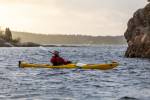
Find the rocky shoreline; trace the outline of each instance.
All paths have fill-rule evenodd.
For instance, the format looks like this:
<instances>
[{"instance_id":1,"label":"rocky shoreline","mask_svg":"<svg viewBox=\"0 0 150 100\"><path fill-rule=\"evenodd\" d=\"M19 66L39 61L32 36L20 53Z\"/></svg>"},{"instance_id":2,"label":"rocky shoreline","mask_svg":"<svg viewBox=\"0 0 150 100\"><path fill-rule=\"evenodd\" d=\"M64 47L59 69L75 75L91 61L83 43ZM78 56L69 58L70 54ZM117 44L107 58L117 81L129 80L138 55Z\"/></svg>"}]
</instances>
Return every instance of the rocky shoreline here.
<instances>
[{"instance_id":1,"label":"rocky shoreline","mask_svg":"<svg viewBox=\"0 0 150 100\"><path fill-rule=\"evenodd\" d=\"M13 43L5 41L2 39L0 39L0 47L35 47L42 46L40 44L32 43L32 42L18 43Z\"/></svg>"},{"instance_id":2,"label":"rocky shoreline","mask_svg":"<svg viewBox=\"0 0 150 100\"><path fill-rule=\"evenodd\" d=\"M126 50L125 56L128 57L132 58L136 57L141 58L150 58L150 3L148 4L142 9L137 10L134 14L132 18L128 21L128 25L127 25L128 27L125 33L124 34L125 37L127 41L128 45L127 52Z\"/></svg>"},{"instance_id":3,"label":"rocky shoreline","mask_svg":"<svg viewBox=\"0 0 150 100\"><path fill-rule=\"evenodd\" d=\"M20 38L14 39L12 38L12 34L9 28L6 28L5 31L6 32L0 31L0 47L36 47L41 45L36 43L30 42L26 42L22 43L20 42Z\"/></svg>"},{"instance_id":4,"label":"rocky shoreline","mask_svg":"<svg viewBox=\"0 0 150 100\"><path fill-rule=\"evenodd\" d=\"M0 47L37 47L42 45L30 42L22 43L16 43L18 44L8 42L1 39L0 40Z\"/></svg>"}]
</instances>

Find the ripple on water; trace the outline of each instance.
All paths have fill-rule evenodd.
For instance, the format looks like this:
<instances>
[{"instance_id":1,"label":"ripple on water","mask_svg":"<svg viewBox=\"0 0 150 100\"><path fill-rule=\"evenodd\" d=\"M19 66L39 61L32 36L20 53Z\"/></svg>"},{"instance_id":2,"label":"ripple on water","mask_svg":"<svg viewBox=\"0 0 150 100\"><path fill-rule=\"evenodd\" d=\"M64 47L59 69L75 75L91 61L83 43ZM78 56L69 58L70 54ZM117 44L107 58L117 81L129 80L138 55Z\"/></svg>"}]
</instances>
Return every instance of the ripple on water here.
<instances>
[{"instance_id":1,"label":"ripple on water","mask_svg":"<svg viewBox=\"0 0 150 100\"><path fill-rule=\"evenodd\" d=\"M49 50L61 50L63 58L70 58L71 60L86 63L100 63L109 62L112 60L118 61L120 64L118 67L112 70L104 71L96 70L66 69L24 69L18 68L18 61L21 60L27 61L33 63L49 63L49 57L51 56L47 51L41 50L42 49L37 47L33 48L4 48L0 49L0 99L10 99L14 100L18 99L18 100L22 99L53 100L95 100L122 100L126 99L128 100L132 99L139 100L149 100L150 96L150 77L149 79L150 73L150 64L149 60L144 59L124 58L123 56L127 46L106 46L102 45L104 46L86 47L82 48L78 47L56 47L46 48Z\"/></svg>"}]
</instances>

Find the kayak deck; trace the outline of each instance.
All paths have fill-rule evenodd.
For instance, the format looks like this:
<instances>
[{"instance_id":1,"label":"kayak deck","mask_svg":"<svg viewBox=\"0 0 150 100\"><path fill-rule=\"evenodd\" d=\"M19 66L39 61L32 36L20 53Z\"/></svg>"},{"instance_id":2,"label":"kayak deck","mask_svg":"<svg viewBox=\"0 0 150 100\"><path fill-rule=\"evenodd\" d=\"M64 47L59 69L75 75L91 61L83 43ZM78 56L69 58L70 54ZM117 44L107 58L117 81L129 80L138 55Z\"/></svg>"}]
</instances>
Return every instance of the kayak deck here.
<instances>
[{"instance_id":1,"label":"kayak deck","mask_svg":"<svg viewBox=\"0 0 150 100\"><path fill-rule=\"evenodd\" d=\"M105 70L112 69L118 66L119 64L117 62L113 62L109 64L87 64L82 66L78 66L75 64L70 64L57 66L53 66L48 64L33 64L20 61L19 62L19 67L22 68L45 68L60 69L71 69L75 68L84 69L96 69Z\"/></svg>"}]
</instances>

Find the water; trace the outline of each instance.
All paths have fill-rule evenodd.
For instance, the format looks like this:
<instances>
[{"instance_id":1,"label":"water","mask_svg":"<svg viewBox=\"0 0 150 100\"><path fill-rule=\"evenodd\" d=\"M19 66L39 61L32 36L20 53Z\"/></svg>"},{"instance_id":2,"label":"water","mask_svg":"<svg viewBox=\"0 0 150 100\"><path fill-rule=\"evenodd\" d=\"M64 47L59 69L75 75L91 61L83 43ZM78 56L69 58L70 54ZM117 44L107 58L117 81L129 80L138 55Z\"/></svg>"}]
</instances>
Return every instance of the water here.
<instances>
[{"instance_id":1,"label":"water","mask_svg":"<svg viewBox=\"0 0 150 100\"><path fill-rule=\"evenodd\" d=\"M40 47L30 48L1 48L0 51L0 100L10 100L8 99L15 100L117 100L122 99L127 97L130 99L135 98L135 100L150 100L150 60L146 59L124 58L124 53L126 49L126 46L91 46L87 47L53 47L42 49ZM92 70L70 69L24 69L18 68L18 60L24 60L33 63L49 63L49 59L51 55L45 50L58 50L62 52L62 57L69 58L75 62L90 63L107 63L113 60L117 61L121 64L118 67L112 70L103 71L99 70Z\"/></svg>"}]
</instances>

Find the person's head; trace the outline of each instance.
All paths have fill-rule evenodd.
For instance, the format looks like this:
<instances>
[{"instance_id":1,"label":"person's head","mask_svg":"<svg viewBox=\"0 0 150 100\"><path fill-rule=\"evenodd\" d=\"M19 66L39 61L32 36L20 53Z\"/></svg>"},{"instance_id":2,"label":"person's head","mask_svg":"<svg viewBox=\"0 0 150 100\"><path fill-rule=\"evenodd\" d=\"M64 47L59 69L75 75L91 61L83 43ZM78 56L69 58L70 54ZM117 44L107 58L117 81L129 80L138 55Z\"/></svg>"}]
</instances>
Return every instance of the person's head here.
<instances>
[{"instance_id":1,"label":"person's head","mask_svg":"<svg viewBox=\"0 0 150 100\"><path fill-rule=\"evenodd\" d=\"M59 51L54 50L53 52L54 56L59 56Z\"/></svg>"}]
</instances>

